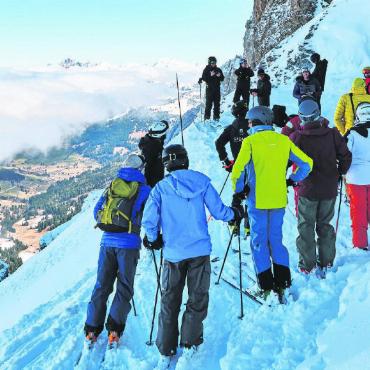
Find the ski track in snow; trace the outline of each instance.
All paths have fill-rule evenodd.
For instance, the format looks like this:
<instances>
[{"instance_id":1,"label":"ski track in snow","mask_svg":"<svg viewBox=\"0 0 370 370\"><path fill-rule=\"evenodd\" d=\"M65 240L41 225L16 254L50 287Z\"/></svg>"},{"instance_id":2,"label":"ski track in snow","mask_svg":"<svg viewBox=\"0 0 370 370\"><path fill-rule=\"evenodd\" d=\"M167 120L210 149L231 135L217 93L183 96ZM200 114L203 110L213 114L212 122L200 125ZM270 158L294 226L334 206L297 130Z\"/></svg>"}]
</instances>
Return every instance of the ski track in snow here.
<instances>
[{"instance_id":1,"label":"ski track in snow","mask_svg":"<svg viewBox=\"0 0 370 370\"><path fill-rule=\"evenodd\" d=\"M368 311L370 304L370 253L352 250L349 207L343 203L337 240L337 255L334 266L323 281L313 276L305 277L297 272L297 254L295 244L297 233L292 190L284 221L284 242L290 253L293 283L287 305L270 307L258 305L244 296L244 320L239 320L240 306L239 292L221 281L219 286L213 285L218 277L212 273L209 310L204 329L205 342L191 359L181 356L181 350L171 365L171 370L202 369L210 370L267 369L370 369L370 317ZM25 264L15 273L0 284L0 369L16 370L21 369L128 369L149 370L154 368L158 359L158 352L155 346L146 346L149 335L156 285L156 279L151 253L142 249L135 282L135 300L138 316L130 315L118 350L107 352L101 363L107 340L106 332L100 336L96 350L86 357L84 351L77 367L74 367L83 349L83 328L87 306L95 281L99 248L100 232L93 230L92 208L101 192L93 192L87 199L81 213L75 216L70 224L46 249ZM349 88L352 74L358 74L361 63L368 64L369 50L361 50L359 60L348 44L348 50L334 44L327 48L331 40L348 40L345 34L339 32L343 15L349 14L353 48L357 50L363 37L364 21L355 19L355 10L365 6L365 2L334 0L319 28L320 37L316 35L311 39L313 47L327 52L330 60L327 85L323 98L325 109L330 120L339 94ZM207 173L217 190L221 188L227 174L221 167L213 142L222 130L198 121L186 129L184 137L190 157L191 168ZM229 237L229 232L223 223L212 220L208 225L213 244L212 258L219 257L218 261L211 264L214 271L219 273ZM272 95L273 102L287 104L290 114L297 106L291 95L292 85L275 88ZM238 284L238 254L230 250L223 276ZM243 287L252 287L253 283L247 274L254 276L251 256L243 253ZM222 126L230 124L234 118L230 115L231 95L223 103ZM226 204L230 204L232 196L230 183L221 196ZM302 34L298 31L286 43L293 44L301 42ZM249 241L242 240L242 252L250 252ZM329 82L335 78L338 83L331 88ZM158 326L156 318L153 339ZM180 137L176 137L173 142L180 143ZM236 238L232 248L238 248ZM185 290L183 303L187 295Z\"/></svg>"}]
</instances>

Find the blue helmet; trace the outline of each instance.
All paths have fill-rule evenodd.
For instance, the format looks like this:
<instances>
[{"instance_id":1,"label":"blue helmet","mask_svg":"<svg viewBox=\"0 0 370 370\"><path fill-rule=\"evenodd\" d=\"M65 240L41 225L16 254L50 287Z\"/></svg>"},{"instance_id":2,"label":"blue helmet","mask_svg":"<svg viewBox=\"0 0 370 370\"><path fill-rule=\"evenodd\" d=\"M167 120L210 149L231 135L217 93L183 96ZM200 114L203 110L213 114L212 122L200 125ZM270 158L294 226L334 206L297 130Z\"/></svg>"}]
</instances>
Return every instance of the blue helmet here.
<instances>
[{"instance_id":1,"label":"blue helmet","mask_svg":"<svg viewBox=\"0 0 370 370\"><path fill-rule=\"evenodd\" d=\"M298 114L303 124L315 121L316 120L320 117L320 110L319 106L317 102L311 99L307 99L307 100L302 101L299 106L299 109Z\"/></svg>"},{"instance_id":2,"label":"blue helmet","mask_svg":"<svg viewBox=\"0 0 370 370\"><path fill-rule=\"evenodd\" d=\"M256 106L258 107L254 107L248 111L246 118L251 121L252 121L253 124L260 125L272 125L273 123L273 113L271 109L267 107L263 106Z\"/></svg>"}]
</instances>

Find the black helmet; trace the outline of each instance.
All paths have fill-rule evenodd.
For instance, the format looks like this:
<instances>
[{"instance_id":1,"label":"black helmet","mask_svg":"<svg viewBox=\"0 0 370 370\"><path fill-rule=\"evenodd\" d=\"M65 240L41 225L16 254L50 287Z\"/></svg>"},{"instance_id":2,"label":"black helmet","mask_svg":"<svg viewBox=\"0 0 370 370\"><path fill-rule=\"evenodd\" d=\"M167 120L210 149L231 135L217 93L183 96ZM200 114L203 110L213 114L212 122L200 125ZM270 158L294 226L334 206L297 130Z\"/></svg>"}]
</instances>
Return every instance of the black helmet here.
<instances>
[{"instance_id":1,"label":"black helmet","mask_svg":"<svg viewBox=\"0 0 370 370\"><path fill-rule=\"evenodd\" d=\"M185 147L179 144L176 144L165 147L162 156L162 162L166 168L168 172L181 169L187 169L189 166L189 161L187 153Z\"/></svg>"},{"instance_id":2,"label":"black helmet","mask_svg":"<svg viewBox=\"0 0 370 370\"><path fill-rule=\"evenodd\" d=\"M303 123L304 124L315 121L316 120L320 117L320 109L318 104L316 101L309 99L311 100L305 100L300 103L299 107L299 111L298 113L300 118Z\"/></svg>"},{"instance_id":3,"label":"black helmet","mask_svg":"<svg viewBox=\"0 0 370 370\"><path fill-rule=\"evenodd\" d=\"M250 121L252 121L252 125L254 126L259 125L272 125L273 123L273 113L271 109L267 107L263 106L256 106L258 107L254 107L250 110L249 110L246 118Z\"/></svg>"},{"instance_id":4,"label":"black helmet","mask_svg":"<svg viewBox=\"0 0 370 370\"><path fill-rule=\"evenodd\" d=\"M243 118L245 118L246 114L248 110L248 107L244 99L233 104L232 108L232 112L233 116Z\"/></svg>"},{"instance_id":5,"label":"black helmet","mask_svg":"<svg viewBox=\"0 0 370 370\"><path fill-rule=\"evenodd\" d=\"M212 56L211 55L208 59L208 64L215 63L217 63L217 61L216 57Z\"/></svg>"},{"instance_id":6,"label":"black helmet","mask_svg":"<svg viewBox=\"0 0 370 370\"><path fill-rule=\"evenodd\" d=\"M320 62L320 55L318 53L314 53L312 54L310 59L312 63L316 64L319 60Z\"/></svg>"}]
</instances>

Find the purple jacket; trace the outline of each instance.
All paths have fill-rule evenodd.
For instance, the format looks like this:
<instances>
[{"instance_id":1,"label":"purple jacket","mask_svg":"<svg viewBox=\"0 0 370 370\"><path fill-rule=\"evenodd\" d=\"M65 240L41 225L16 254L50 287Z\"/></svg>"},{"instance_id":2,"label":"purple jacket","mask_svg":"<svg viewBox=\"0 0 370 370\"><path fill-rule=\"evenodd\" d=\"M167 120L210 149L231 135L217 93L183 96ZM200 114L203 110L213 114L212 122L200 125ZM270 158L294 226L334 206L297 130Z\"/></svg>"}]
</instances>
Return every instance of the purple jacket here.
<instances>
[{"instance_id":1,"label":"purple jacket","mask_svg":"<svg viewBox=\"0 0 370 370\"><path fill-rule=\"evenodd\" d=\"M304 125L302 130L296 131L290 135L291 140L304 152L313 159L313 169L307 178L300 183L298 191L299 196L320 200L327 199L331 199L337 197L337 188L339 176L345 174L351 165L352 155L347 146L345 141L336 128L331 128L325 127L318 121Z\"/></svg>"}]
</instances>

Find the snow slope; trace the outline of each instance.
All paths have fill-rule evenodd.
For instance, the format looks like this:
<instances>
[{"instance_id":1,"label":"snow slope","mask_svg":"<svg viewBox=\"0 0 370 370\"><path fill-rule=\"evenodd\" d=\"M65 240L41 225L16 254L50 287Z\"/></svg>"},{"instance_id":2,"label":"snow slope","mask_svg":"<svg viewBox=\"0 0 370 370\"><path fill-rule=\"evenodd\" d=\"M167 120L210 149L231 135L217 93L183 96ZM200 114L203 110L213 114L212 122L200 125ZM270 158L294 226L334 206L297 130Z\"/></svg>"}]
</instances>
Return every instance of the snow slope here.
<instances>
[{"instance_id":1,"label":"snow slope","mask_svg":"<svg viewBox=\"0 0 370 370\"><path fill-rule=\"evenodd\" d=\"M293 281L288 306L261 307L244 297L245 318L239 321L239 293L223 283L214 286L216 276L212 274L209 314L205 322L205 341L190 363L183 356L173 368L178 369L223 369L370 369L370 319L367 311L370 306L370 254L352 250L349 211L347 204L342 204L335 265L324 280L302 276L296 272L297 256L295 247L296 221L291 193L284 223L284 241L290 252ZM86 307L95 281L100 232L93 229L92 208L100 192L94 192L88 198L82 211L49 246L0 284L0 369L72 369L81 352ZM364 45L369 26L357 13L370 6L359 0L334 0L310 41L317 48L322 41L320 53L331 58L327 86L324 97L324 112L330 116L338 95L347 90L353 77L359 74L361 65L370 63L370 50ZM156 283L154 269L150 253L142 250L135 283L135 300L138 316L130 315L120 348L115 355L107 357L104 363L80 361L78 369L152 369L156 364L158 353L155 347L149 347L144 343L148 340ZM185 131L185 143L190 154L191 167L209 175L219 190L226 176L219 163L213 143L221 131L197 121ZM212 220L209 224L213 245L212 259L218 257L222 260L229 236L226 227L221 223ZM273 103L287 103L293 110L296 106L291 94L293 73L287 83L273 90ZM253 270L247 241L242 240L244 286L252 285ZM238 275L238 255L231 252L226 263L225 276L232 280ZM299 45L305 37L305 32L298 30L282 49ZM333 42L348 34L348 24L352 41L346 44ZM224 112L221 122L224 126L233 121L230 113ZM231 199L231 189L228 185L222 197L227 204ZM221 261L211 263L213 271L219 272ZM349 56L362 46L358 60ZM275 64L284 69L283 56ZM230 95L225 102L224 109L230 104ZM179 142L181 138L175 137L172 142Z\"/></svg>"}]
</instances>

